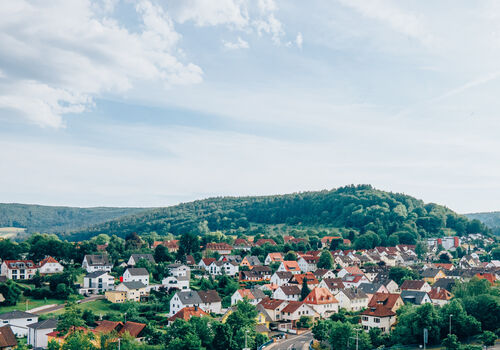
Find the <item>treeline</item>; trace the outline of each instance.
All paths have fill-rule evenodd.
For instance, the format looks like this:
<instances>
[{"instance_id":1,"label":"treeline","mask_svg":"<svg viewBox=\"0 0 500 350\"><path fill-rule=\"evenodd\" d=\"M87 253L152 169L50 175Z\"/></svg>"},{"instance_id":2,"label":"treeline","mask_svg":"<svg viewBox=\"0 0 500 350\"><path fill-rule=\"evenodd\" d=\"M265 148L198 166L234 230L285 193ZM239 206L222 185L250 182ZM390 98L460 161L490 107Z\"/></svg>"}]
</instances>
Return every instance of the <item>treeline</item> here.
<instances>
[{"instance_id":1,"label":"treeline","mask_svg":"<svg viewBox=\"0 0 500 350\"><path fill-rule=\"evenodd\" d=\"M484 212L482 213L475 213L465 214L468 218L472 220L476 219L482 222L491 229L494 234L500 236L500 212Z\"/></svg>"},{"instance_id":2,"label":"treeline","mask_svg":"<svg viewBox=\"0 0 500 350\"><path fill-rule=\"evenodd\" d=\"M146 210L143 208L119 208L105 207L83 208L18 204L0 204L0 227L9 227L26 228L26 232L59 233L81 229L126 215L140 212Z\"/></svg>"},{"instance_id":3,"label":"treeline","mask_svg":"<svg viewBox=\"0 0 500 350\"><path fill-rule=\"evenodd\" d=\"M489 233L489 229L478 220L471 220L437 204L426 204L422 201L403 194L386 192L375 189L369 185L352 185L329 191L307 192L282 195L254 197L228 197L214 198L186 203L171 207L156 209L114 220L72 234L71 239L85 239L100 233L113 234L124 236L134 232L141 234L150 233L179 235L189 232L200 234L216 231L226 233L249 233L257 227L262 232L278 225L290 228L337 228L342 232L350 233L353 238L367 234L366 240L375 240L379 243L388 242L412 243L424 237L453 234L461 236L470 233ZM391 236L398 237L390 242Z\"/></svg>"}]
</instances>

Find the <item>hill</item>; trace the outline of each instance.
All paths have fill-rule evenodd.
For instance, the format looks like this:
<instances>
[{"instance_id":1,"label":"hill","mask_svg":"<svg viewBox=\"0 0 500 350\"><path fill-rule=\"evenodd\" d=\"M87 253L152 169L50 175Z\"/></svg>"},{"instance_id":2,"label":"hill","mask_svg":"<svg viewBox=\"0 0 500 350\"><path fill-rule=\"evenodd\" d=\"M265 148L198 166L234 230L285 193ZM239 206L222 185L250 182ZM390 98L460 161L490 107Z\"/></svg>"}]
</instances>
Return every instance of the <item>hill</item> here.
<instances>
[{"instance_id":1,"label":"hill","mask_svg":"<svg viewBox=\"0 0 500 350\"><path fill-rule=\"evenodd\" d=\"M475 219L480 221L490 228L496 235L500 235L500 212L482 212L480 213L473 213L465 214L465 216L472 220Z\"/></svg>"},{"instance_id":2,"label":"hill","mask_svg":"<svg viewBox=\"0 0 500 350\"><path fill-rule=\"evenodd\" d=\"M0 227L24 228L27 233L37 232L48 233L62 233L74 230L80 230L92 225L101 223L127 215L140 212L146 210L143 208L118 208L106 207L84 208L19 204L14 203L4 204L0 204Z\"/></svg>"},{"instance_id":3,"label":"hill","mask_svg":"<svg viewBox=\"0 0 500 350\"><path fill-rule=\"evenodd\" d=\"M404 194L387 192L375 189L369 185L349 186L327 191L297 193L282 195L247 197L219 197L185 203L170 207L153 209L100 224L73 234L67 238L76 239L85 239L101 233L125 236L132 233L145 234L154 232L160 235L170 233L178 235L189 232L201 234L217 230L227 233L263 233L278 229L285 232L291 229L322 230L329 227L352 237L364 234L376 234L382 243L411 243L422 237L451 234L462 235L473 232L489 233L488 228L476 220L471 220L440 205L424 202Z\"/></svg>"}]
</instances>

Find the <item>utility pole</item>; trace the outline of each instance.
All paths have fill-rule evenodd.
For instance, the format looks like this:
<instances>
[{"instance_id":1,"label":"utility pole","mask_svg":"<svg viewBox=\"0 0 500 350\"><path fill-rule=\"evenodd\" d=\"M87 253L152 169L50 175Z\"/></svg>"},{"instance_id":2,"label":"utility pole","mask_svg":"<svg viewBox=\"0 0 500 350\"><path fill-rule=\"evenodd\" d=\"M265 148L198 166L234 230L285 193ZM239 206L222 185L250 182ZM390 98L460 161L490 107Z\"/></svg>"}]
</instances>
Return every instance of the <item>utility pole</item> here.
<instances>
[{"instance_id":1,"label":"utility pole","mask_svg":"<svg viewBox=\"0 0 500 350\"><path fill-rule=\"evenodd\" d=\"M450 314L449 317L449 335L451 335L451 324L452 316L454 315Z\"/></svg>"},{"instance_id":2,"label":"utility pole","mask_svg":"<svg viewBox=\"0 0 500 350\"><path fill-rule=\"evenodd\" d=\"M118 338L118 350L120 350L121 346L120 347L121 344L121 342L120 344L121 340L122 339Z\"/></svg>"}]
</instances>

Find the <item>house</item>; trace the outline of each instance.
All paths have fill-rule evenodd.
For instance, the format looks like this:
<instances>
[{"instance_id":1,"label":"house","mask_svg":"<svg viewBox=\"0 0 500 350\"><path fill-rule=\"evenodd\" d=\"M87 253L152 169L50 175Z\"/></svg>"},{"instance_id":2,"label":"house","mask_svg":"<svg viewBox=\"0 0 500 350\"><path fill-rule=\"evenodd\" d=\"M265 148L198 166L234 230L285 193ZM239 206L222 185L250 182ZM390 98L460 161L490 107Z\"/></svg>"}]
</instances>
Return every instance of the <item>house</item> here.
<instances>
[{"instance_id":1,"label":"house","mask_svg":"<svg viewBox=\"0 0 500 350\"><path fill-rule=\"evenodd\" d=\"M301 292L301 290L298 286L294 285L284 285L279 287L274 291L272 295L273 299L286 300L288 301L293 300L299 300Z\"/></svg>"},{"instance_id":2,"label":"house","mask_svg":"<svg viewBox=\"0 0 500 350\"><path fill-rule=\"evenodd\" d=\"M342 279L342 281L346 288L351 288L355 287L355 288L359 287L360 284L365 283L369 283L369 281L364 274L360 275L354 275L348 274L350 275L345 275Z\"/></svg>"},{"instance_id":3,"label":"house","mask_svg":"<svg viewBox=\"0 0 500 350\"><path fill-rule=\"evenodd\" d=\"M273 322L276 322L281 320L281 310L288 305L288 302L287 302L283 300L267 298L264 298L257 306L258 310L264 311L268 314Z\"/></svg>"},{"instance_id":4,"label":"house","mask_svg":"<svg viewBox=\"0 0 500 350\"><path fill-rule=\"evenodd\" d=\"M446 276L441 269L434 269L430 268L432 269L427 269L423 270L420 274L423 280L431 284L442 278L445 278Z\"/></svg>"},{"instance_id":5,"label":"house","mask_svg":"<svg viewBox=\"0 0 500 350\"><path fill-rule=\"evenodd\" d=\"M224 275L233 276L238 275L239 271L239 264L235 262L231 261L214 261L209 265L209 269L208 270L211 275Z\"/></svg>"},{"instance_id":6,"label":"house","mask_svg":"<svg viewBox=\"0 0 500 350\"><path fill-rule=\"evenodd\" d=\"M329 290L326 288L315 287L304 300L304 303L308 305L323 318L329 317L332 313L337 313L339 309L339 302Z\"/></svg>"},{"instance_id":7,"label":"house","mask_svg":"<svg viewBox=\"0 0 500 350\"><path fill-rule=\"evenodd\" d=\"M491 273L490 273L481 272L477 273L473 276L479 279L484 279L488 281L492 285L494 284L496 279L495 274Z\"/></svg>"},{"instance_id":8,"label":"house","mask_svg":"<svg viewBox=\"0 0 500 350\"><path fill-rule=\"evenodd\" d=\"M455 268L453 264L451 263L434 263L434 267L440 269L444 270L449 271L453 270Z\"/></svg>"},{"instance_id":9,"label":"house","mask_svg":"<svg viewBox=\"0 0 500 350\"><path fill-rule=\"evenodd\" d=\"M166 276L162 281L162 286L166 288L167 290L172 289L185 290L189 290L190 288L190 278L186 276Z\"/></svg>"},{"instance_id":10,"label":"house","mask_svg":"<svg viewBox=\"0 0 500 350\"><path fill-rule=\"evenodd\" d=\"M27 325L28 329L27 344L33 346L31 347L35 349L42 348L46 348L48 344L47 334L53 332L57 327L58 320L54 318L50 318L45 320L34 323Z\"/></svg>"},{"instance_id":11,"label":"house","mask_svg":"<svg viewBox=\"0 0 500 350\"><path fill-rule=\"evenodd\" d=\"M83 288L80 289L79 294L97 294L114 289L114 277L109 274L108 272L104 271L96 271L88 274L84 278L84 283Z\"/></svg>"},{"instance_id":12,"label":"house","mask_svg":"<svg viewBox=\"0 0 500 350\"><path fill-rule=\"evenodd\" d=\"M378 283L362 283L358 286L358 290L361 290L366 293L369 299L376 293L389 293L388 289L382 284Z\"/></svg>"},{"instance_id":13,"label":"house","mask_svg":"<svg viewBox=\"0 0 500 350\"><path fill-rule=\"evenodd\" d=\"M10 326L6 325L8 326L4 326L0 327L0 349L10 350L16 348L18 344L15 336Z\"/></svg>"},{"instance_id":14,"label":"house","mask_svg":"<svg viewBox=\"0 0 500 350\"><path fill-rule=\"evenodd\" d=\"M148 287L149 283L149 272L144 268L128 268L124 273L123 275L122 282L140 282Z\"/></svg>"},{"instance_id":15,"label":"house","mask_svg":"<svg viewBox=\"0 0 500 350\"><path fill-rule=\"evenodd\" d=\"M343 243L342 238L343 237L337 236L326 236L322 238L321 239L322 248L326 248L326 249L330 248L332 240L339 240L339 243Z\"/></svg>"},{"instance_id":16,"label":"house","mask_svg":"<svg viewBox=\"0 0 500 350\"><path fill-rule=\"evenodd\" d=\"M1 267L1 275L6 277L7 279L16 280L22 280L31 279L36 273L37 267L32 260L3 260Z\"/></svg>"},{"instance_id":17,"label":"house","mask_svg":"<svg viewBox=\"0 0 500 350\"><path fill-rule=\"evenodd\" d=\"M442 306L446 304L450 301L453 296L448 290L438 287L436 288L432 288L428 295L434 305Z\"/></svg>"},{"instance_id":18,"label":"house","mask_svg":"<svg viewBox=\"0 0 500 350\"><path fill-rule=\"evenodd\" d=\"M58 261L53 258L49 256L48 256L39 262L38 266L38 270L39 272L42 276L47 275L59 273L63 272L64 268Z\"/></svg>"},{"instance_id":19,"label":"house","mask_svg":"<svg viewBox=\"0 0 500 350\"><path fill-rule=\"evenodd\" d=\"M292 323L292 327L296 327L296 322L303 316L308 316L314 319L319 317L318 313L309 305L303 302L299 301L289 301L287 306L281 310L281 320L285 321L289 321Z\"/></svg>"},{"instance_id":20,"label":"house","mask_svg":"<svg viewBox=\"0 0 500 350\"><path fill-rule=\"evenodd\" d=\"M156 263L152 254L132 254L129 259L127 263L128 266L134 266L142 259L143 259L152 264L156 264Z\"/></svg>"},{"instance_id":21,"label":"house","mask_svg":"<svg viewBox=\"0 0 500 350\"><path fill-rule=\"evenodd\" d=\"M238 289L231 297L231 305L233 305L238 304L236 303L245 299L245 298L253 305L255 305L261 302L266 296L262 290L256 288L252 288L250 289Z\"/></svg>"},{"instance_id":22,"label":"house","mask_svg":"<svg viewBox=\"0 0 500 350\"><path fill-rule=\"evenodd\" d=\"M243 259L242 258L240 255L226 255L222 256L217 260L227 262L225 261L231 262L235 262L239 264L241 263Z\"/></svg>"},{"instance_id":23,"label":"house","mask_svg":"<svg viewBox=\"0 0 500 350\"><path fill-rule=\"evenodd\" d=\"M345 286L340 278L324 278L319 284L318 286L322 288L327 288L332 294L337 295L338 291L345 288Z\"/></svg>"},{"instance_id":24,"label":"house","mask_svg":"<svg viewBox=\"0 0 500 350\"><path fill-rule=\"evenodd\" d=\"M383 278L385 277L379 273L374 279L372 282L377 284L381 284L385 286L389 292L390 293L395 293L399 291L399 286L396 282L391 279L387 278Z\"/></svg>"},{"instance_id":25,"label":"house","mask_svg":"<svg viewBox=\"0 0 500 350\"><path fill-rule=\"evenodd\" d=\"M165 241L154 241L154 242L151 247L153 249L157 248L160 244L161 245L165 246L170 253L176 253L179 249L179 240L167 240Z\"/></svg>"},{"instance_id":26,"label":"house","mask_svg":"<svg viewBox=\"0 0 500 350\"><path fill-rule=\"evenodd\" d=\"M260 281L270 281L272 274L272 269L268 266L258 265L251 267L251 271L258 275Z\"/></svg>"},{"instance_id":27,"label":"house","mask_svg":"<svg viewBox=\"0 0 500 350\"><path fill-rule=\"evenodd\" d=\"M348 266L343 268L337 273L337 277L343 278L345 276L350 274L351 275L364 275L364 272L357 266Z\"/></svg>"},{"instance_id":28,"label":"house","mask_svg":"<svg viewBox=\"0 0 500 350\"><path fill-rule=\"evenodd\" d=\"M427 292L411 290L403 290L401 293L401 297L405 303L409 303L417 305L421 305L425 303L430 303L432 302Z\"/></svg>"},{"instance_id":29,"label":"house","mask_svg":"<svg viewBox=\"0 0 500 350\"><path fill-rule=\"evenodd\" d=\"M175 277L185 277L190 278L191 273L191 269L190 267L183 264L177 263L172 263L174 264L169 264L167 267L171 275Z\"/></svg>"},{"instance_id":30,"label":"house","mask_svg":"<svg viewBox=\"0 0 500 350\"><path fill-rule=\"evenodd\" d=\"M327 269L319 268L321 269L316 269L313 273L318 280L320 280L331 271Z\"/></svg>"},{"instance_id":31,"label":"house","mask_svg":"<svg viewBox=\"0 0 500 350\"><path fill-rule=\"evenodd\" d=\"M401 291L407 290L416 291L429 292L431 289L431 287L426 281L422 280L405 280L400 287Z\"/></svg>"},{"instance_id":32,"label":"house","mask_svg":"<svg viewBox=\"0 0 500 350\"><path fill-rule=\"evenodd\" d=\"M253 267L254 266L262 265L258 257L256 256L247 256L243 258L240 264L240 266L245 266L249 268Z\"/></svg>"},{"instance_id":33,"label":"house","mask_svg":"<svg viewBox=\"0 0 500 350\"><path fill-rule=\"evenodd\" d=\"M265 265L270 265L271 263L278 262L280 263L284 261L284 258L282 253L278 252L271 252L273 253L268 253L268 254L265 259L264 264Z\"/></svg>"},{"instance_id":34,"label":"house","mask_svg":"<svg viewBox=\"0 0 500 350\"><path fill-rule=\"evenodd\" d=\"M438 288L445 289L450 292L452 291L455 286L456 282L457 279L453 278L444 278L440 279L433 284L432 288Z\"/></svg>"},{"instance_id":35,"label":"house","mask_svg":"<svg viewBox=\"0 0 500 350\"><path fill-rule=\"evenodd\" d=\"M197 265L195 260L193 256L191 255L186 255L186 263L191 269L191 267L195 267Z\"/></svg>"},{"instance_id":36,"label":"house","mask_svg":"<svg viewBox=\"0 0 500 350\"><path fill-rule=\"evenodd\" d=\"M97 326L91 331L99 338L103 334L108 334L115 331L118 337L122 337L126 332L132 337L138 340L142 339L142 332L146 326L146 324L128 321L124 323L115 321L102 320L96 322Z\"/></svg>"},{"instance_id":37,"label":"house","mask_svg":"<svg viewBox=\"0 0 500 350\"><path fill-rule=\"evenodd\" d=\"M265 245L263 244L268 244L272 246L276 246L277 245L275 241L272 239L258 239L255 245L260 247L261 246Z\"/></svg>"},{"instance_id":38,"label":"house","mask_svg":"<svg viewBox=\"0 0 500 350\"><path fill-rule=\"evenodd\" d=\"M86 270L89 273L100 271L105 271L110 272L113 266L113 265L109 260L109 256L106 254L101 254L97 255L85 255L82 264L82 268Z\"/></svg>"},{"instance_id":39,"label":"house","mask_svg":"<svg viewBox=\"0 0 500 350\"><path fill-rule=\"evenodd\" d=\"M350 288L344 288L346 289L339 290L335 296L339 303L339 307L344 309L348 311L358 311L363 309L367 307L369 299L368 295L360 289Z\"/></svg>"},{"instance_id":40,"label":"house","mask_svg":"<svg viewBox=\"0 0 500 350\"><path fill-rule=\"evenodd\" d=\"M230 255L233 248L232 246L224 242L220 243L207 243L205 249L205 254L216 252L221 255Z\"/></svg>"},{"instance_id":41,"label":"house","mask_svg":"<svg viewBox=\"0 0 500 350\"><path fill-rule=\"evenodd\" d=\"M192 317L202 317L207 316L209 317L210 315L197 306L192 306L194 307L185 307L177 312L177 313L169 318L168 319L168 326L172 323L177 319L181 319L185 321L189 321Z\"/></svg>"},{"instance_id":42,"label":"house","mask_svg":"<svg viewBox=\"0 0 500 350\"><path fill-rule=\"evenodd\" d=\"M217 260L214 258L202 258L198 264L198 266L200 269L208 271L209 269L210 264L213 264L211 263Z\"/></svg>"},{"instance_id":43,"label":"house","mask_svg":"<svg viewBox=\"0 0 500 350\"><path fill-rule=\"evenodd\" d=\"M404 303L400 295L401 294L389 293L375 293L369 301L368 307L376 307L379 305L383 306L389 309L395 313L400 307L404 305Z\"/></svg>"},{"instance_id":44,"label":"house","mask_svg":"<svg viewBox=\"0 0 500 350\"><path fill-rule=\"evenodd\" d=\"M125 292L125 300L128 301L139 302L143 297L147 295L146 285L140 282L134 281L129 282L123 282L116 286L115 291L106 292L106 297L109 301L114 302L123 302L119 300L120 296L117 292Z\"/></svg>"},{"instance_id":45,"label":"house","mask_svg":"<svg viewBox=\"0 0 500 350\"><path fill-rule=\"evenodd\" d=\"M319 282L314 275L310 272L303 274L297 274L293 275L287 283L287 285L296 285L300 287L298 288L302 288L305 278L307 284L310 289L312 289L318 286Z\"/></svg>"},{"instance_id":46,"label":"house","mask_svg":"<svg viewBox=\"0 0 500 350\"><path fill-rule=\"evenodd\" d=\"M292 273L293 274L297 274L301 273L301 271L298 265L297 261L283 261L278 268L277 272L278 271L287 271Z\"/></svg>"},{"instance_id":47,"label":"house","mask_svg":"<svg viewBox=\"0 0 500 350\"><path fill-rule=\"evenodd\" d=\"M38 322L38 315L21 311L15 311L7 312L0 315L0 324L3 326L10 326L14 334L18 337L24 337L28 335L28 325L34 323Z\"/></svg>"},{"instance_id":48,"label":"house","mask_svg":"<svg viewBox=\"0 0 500 350\"><path fill-rule=\"evenodd\" d=\"M381 329L382 333L389 333L392 327L396 321L396 313L389 308L382 305L370 306L367 310L366 310L361 313L361 323L364 330L368 331L372 328L377 328Z\"/></svg>"},{"instance_id":49,"label":"house","mask_svg":"<svg viewBox=\"0 0 500 350\"><path fill-rule=\"evenodd\" d=\"M293 273L288 271L277 271L272 275L270 280L272 285L281 286L285 284L290 280L293 275Z\"/></svg>"},{"instance_id":50,"label":"house","mask_svg":"<svg viewBox=\"0 0 500 350\"><path fill-rule=\"evenodd\" d=\"M262 278L260 274L255 271L250 270L246 270L244 271L240 271L239 274L239 281L242 282L257 282L262 281Z\"/></svg>"},{"instance_id":51,"label":"house","mask_svg":"<svg viewBox=\"0 0 500 350\"><path fill-rule=\"evenodd\" d=\"M235 249L246 251L250 251L252 247L252 244L248 241L245 239L239 238L235 240L233 245Z\"/></svg>"},{"instance_id":52,"label":"house","mask_svg":"<svg viewBox=\"0 0 500 350\"><path fill-rule=\"evenodd\" d=\"M302 255L298 260L297 262L301 271L304 272L314 272L317 268L317 264L319 260L319 256L306 255Z\"/></svg>"},{"instance_id":53,"label":"house","mask_svg":"<svg viewBox=\"0 0 500 350\"><path fill-rule=\"evenodd\" d=\"M170 301L170 311L169 315L172 316L185 307L192 307L196 306L200 307L204 311L208 313L212 312L221 314L221 300L219 294L214 290L209 290L207 291L177 291Z\"/></svg>"}]
</instances>

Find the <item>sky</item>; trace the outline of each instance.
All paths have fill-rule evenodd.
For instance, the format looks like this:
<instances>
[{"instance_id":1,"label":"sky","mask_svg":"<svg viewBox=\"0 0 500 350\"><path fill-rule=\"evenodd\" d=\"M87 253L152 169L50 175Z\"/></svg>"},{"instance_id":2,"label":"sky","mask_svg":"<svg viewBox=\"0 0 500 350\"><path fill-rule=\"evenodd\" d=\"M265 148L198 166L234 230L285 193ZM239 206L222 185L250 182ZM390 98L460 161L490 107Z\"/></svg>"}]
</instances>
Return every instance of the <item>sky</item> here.
<instances>
[{"instance_id":1,"label":"sky","mask_svg":"<svg viewBox=\"0 0 500 350\"><path fill-rule=\"evenodd\" d=\"M500 210L500 5L499 1L345 0L94 0L0 1L0 201L75 206L163 206L214 196L262 195L337 188L349 184L371 184L378 189L409 194L425 201L442 204L461 213Z\"/></svg>"}]
</instances>

